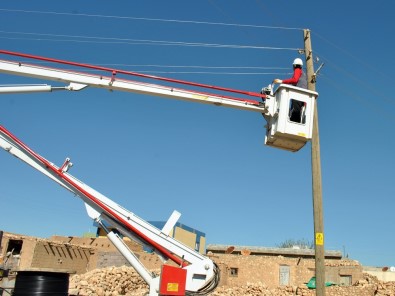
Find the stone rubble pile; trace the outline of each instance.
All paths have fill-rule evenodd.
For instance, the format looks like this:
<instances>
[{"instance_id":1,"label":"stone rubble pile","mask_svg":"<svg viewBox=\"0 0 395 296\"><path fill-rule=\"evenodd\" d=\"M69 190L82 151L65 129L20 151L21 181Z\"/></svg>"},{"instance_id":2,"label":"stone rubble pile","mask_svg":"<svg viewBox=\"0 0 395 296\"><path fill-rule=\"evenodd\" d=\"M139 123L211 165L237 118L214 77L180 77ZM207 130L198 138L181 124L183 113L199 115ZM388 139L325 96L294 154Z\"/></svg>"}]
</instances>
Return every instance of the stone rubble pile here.
<instances>
[{"instance_id":1,"label":"stone rubble pile","mask_svg":"<svg viewBox=\"0 0 395 296\"><path fill-rule=\"evenodd\" d=\"M76 275L71 276L69 282L69 295L72 296L76 295L91 296L118 296L122 295L129 296L142 296L149 292L148 286L145 282L132 267L123 266L121 267L110 267L93 270L84 274Z\"/></svg>"},{"instance_id":2,"label":"stone rubble pile","mask_svg":"<svg viewBox=\"0 0 395 296\"><path fill-rule=\"evenodd\" d=\"M314 289L308 289L306 285L298 286L291 286L279 287L270 289L261 284L250 284L244 286L231 288L227 287L219 287L215 292L210 295L215 296L282 296L293 296L297 295L302 296L315 296L316 294ZM344 287L336 286L326 287L326 296L370 296L377 295L374 293L375 287L371 285L363 287L359 286ZM379 296L388 296L385 293ZM387 294L391 296L394 294Z\"/></svg>"},{"instance_id":3,"label":"stone rubble pile","mask_svg":"<svg viewBox=\"0 0 395 296\"><path fill-rule=\"evenodd\" d=\"M69 292L69 296L143 296L147 294L149 290L147 285L132 267L121 266L123 267L111 267L93 270L87 273L79 275L74 275L70 277ZM304 285L298 286L287 286L270 289L262 283L250 283L243 286L235 287L231 287L223 286L219 287L210 295L215 296L292 296L296 295L305 296L315 296L315 290L309 289ZM354 285L349 287L333 286L326 288L326 295L331 296L395 296L395 282L382 282L372 275L365 274L365 277ZM155 272L160 272L156 269Z\"/></svg>"},{"instance_id":4,"label":"stone rubble pile","mask_svg":"<svg viewBox=\"0 0 395 296\"><path fill-rule=\"evenodd\" d=\"M395 281L393 281L383 282L378 280L377 277L368 274L364 274L364 278L365 279L358 281L357 285L360 286L364 287L373 285L375 288L375 296L395 296Z\"/></svg>"}]
</instances>

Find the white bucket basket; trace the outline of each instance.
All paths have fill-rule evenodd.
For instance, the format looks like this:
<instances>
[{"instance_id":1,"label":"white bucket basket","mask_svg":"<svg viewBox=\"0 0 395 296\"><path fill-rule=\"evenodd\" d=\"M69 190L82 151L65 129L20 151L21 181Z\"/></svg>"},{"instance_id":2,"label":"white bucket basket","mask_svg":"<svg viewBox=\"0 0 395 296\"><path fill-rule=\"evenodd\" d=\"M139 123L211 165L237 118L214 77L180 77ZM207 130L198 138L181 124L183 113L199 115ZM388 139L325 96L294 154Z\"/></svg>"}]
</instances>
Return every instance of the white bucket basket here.
<instances>
[{"instance_id":1,"label":"white bucket basket","mask_svg":"<svg viewBox=\"0 0 395 296\"><path fill-rule=\"evenodd\" d=\"M290 85L281 84L276 90L273 98L267 99L266 104L269 112L265 117L267 121L267 130L265 140L265 144L270 146L295 152L301 149L312 137L312 132L314 112L314 101L317 97L319 93L305 89L300 88Z\"/></svg>"}]
</instances>

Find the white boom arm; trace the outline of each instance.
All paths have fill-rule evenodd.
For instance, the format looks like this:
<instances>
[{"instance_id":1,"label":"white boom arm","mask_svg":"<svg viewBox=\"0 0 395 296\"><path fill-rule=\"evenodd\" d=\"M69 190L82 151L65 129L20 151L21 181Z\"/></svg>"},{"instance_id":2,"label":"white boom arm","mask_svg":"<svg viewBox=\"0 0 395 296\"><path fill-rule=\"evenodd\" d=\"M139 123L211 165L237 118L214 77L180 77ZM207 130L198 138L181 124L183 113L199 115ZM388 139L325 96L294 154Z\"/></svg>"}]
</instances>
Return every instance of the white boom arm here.
<instances>
[{"instance_id":1,"label":"white boom arm","mask_svg":"<svg viewBox=\"0 0 395 296\"><path fill-rule=\"evenodd\" d=\"M158 229L129 211L125 209L108 198L66 172L73 165L68 158L60 168L33 151L2 126L0 126L0 147L36 169L79 197L85 202L89 216L104 226L103 220L118 230L124 235L132 239L136 239L151 247L164 259L170 259L186 270L187 276L185 286L188 291L197 291L209 285L212 291L218 282L218 275L217 267L213 261L169 236L169 232L177 221L179 215L176 211L162 230ZM150 286L150 295L158 295L159 283L159 278L153 275L148 271L144 267L116 234L110 231L108 237L142 277Z\"/></svg>"},{"instance_id":2,"label":"white boom arm","mask_svg":"<svg viewBox=\"0 0 395 296\"><path fill-rule=\"evenodd\" d=\"M120 70L112 70L111 76L94 75L81 72L72 71L52 68L5 60L0 60L0 73L30 77L46 80L62 82L68 84L67 89L73 91L77 91L89 86L111 90L131 92L189 101L228 107L262 113L266 113L264 105L255 100L242 99L226 96L194 91L154 84L143 83L131 80L115 78L117 74L135 75L139 75L138 73L128 72ZM212 88L227 91L252 95L256 97L266 97L257 93L237 91L199 84L190 84L200 87ZM176 80L166 79L166 81L184 84L189 84L186 82L180 82ZM90 66L88 67L101 71L101 67ZM163 79L158 77L147 76L146 78ZM80 67L87 67L87 65L81 64ZM105 69L105 71L110 71L110 69ZM0 95L1 93L1 85L0 87Z\"/></svg>"}]
</instances>

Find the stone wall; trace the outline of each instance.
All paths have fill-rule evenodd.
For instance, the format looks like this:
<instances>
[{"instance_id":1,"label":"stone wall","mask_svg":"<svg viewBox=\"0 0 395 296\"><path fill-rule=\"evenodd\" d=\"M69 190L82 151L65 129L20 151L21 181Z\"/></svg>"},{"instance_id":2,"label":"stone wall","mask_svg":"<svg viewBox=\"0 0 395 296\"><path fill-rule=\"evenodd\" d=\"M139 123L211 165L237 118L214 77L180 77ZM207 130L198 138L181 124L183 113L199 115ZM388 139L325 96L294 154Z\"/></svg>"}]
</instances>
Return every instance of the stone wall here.
<instances>
[{"instance_id":1,"label":"stone wall","mask_svg":"<svg viewBox=\"0 0 395 296\"><path fill-rule=\"evenodd\" d=\"M221 270L221 285L225 285L231 287L239 286L248 283L261 283L270 288L289 285L297 286L308 282L315 273L315 263L314 259L297 258L288 258L281 256L248 256L228 254L217 254L209 257L218 264ZM336 284L340 285L342 276L350 276L350 286L362 278L362 268L356 261L348 260L331 260L325 260L326 280ZM284 274L284 270L289 271Z\"/></svg>"}]
</instances>

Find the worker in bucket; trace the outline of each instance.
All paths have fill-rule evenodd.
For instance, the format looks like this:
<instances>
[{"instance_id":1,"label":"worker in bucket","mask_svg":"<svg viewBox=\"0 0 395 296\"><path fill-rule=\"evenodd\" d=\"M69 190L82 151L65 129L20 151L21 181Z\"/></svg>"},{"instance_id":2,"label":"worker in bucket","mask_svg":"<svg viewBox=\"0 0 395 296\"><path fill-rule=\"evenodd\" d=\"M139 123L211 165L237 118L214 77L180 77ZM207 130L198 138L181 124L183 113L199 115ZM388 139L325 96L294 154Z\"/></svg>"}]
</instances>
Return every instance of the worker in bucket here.
<instances>
[{"instance_id":1,"label":"worker in bucket","mask_svg":"<svg viewBox=\"0 0 395 296\"><path fill-rule=\"evenodd\" d=\"M273 84L289 84L298 87L302 88L307 89L307 77L302 67L303 67L303 63L302 59L298 58L296 58L293 62L293 76L290 78L282 80L277 78L273 80L272 84L266 87L262 88L261 92L259 93L268 95L271 94L273 88Z\"/></svg>"},{"instance_id":2,"label":"worker in bucket","mask_svg":"<svg viewBox=\"0 0 395 296\"><path fill-rule=\"evenodd\" d=\"M293 62L293 74L292 78L284 79L284 80L276 78L273 81L274 84L289 84L302 88L307 89L307 78L305 73L302 68L303 67L303 63L302 59L298 58L296 58Z\"/></svg>"},{"instance_id":3,"label":"worker in bucket","mask_svg":"<svg viewBox=\"0 0 395 296\"><path fill-rule=\"evenodd\" d=\"M273 80L273 84L289 84L300 88L307 89L307 78L305 73L302 68L303 66L303 62L300 58L296 58L293 62L293 77L283 80L278 78ZM289 113L289 120L293 122L300 123L304 123L305 119L304 116L304 111L306 107L306 103L296 100L290 100Z\"/></svg>"}]
</instances>

